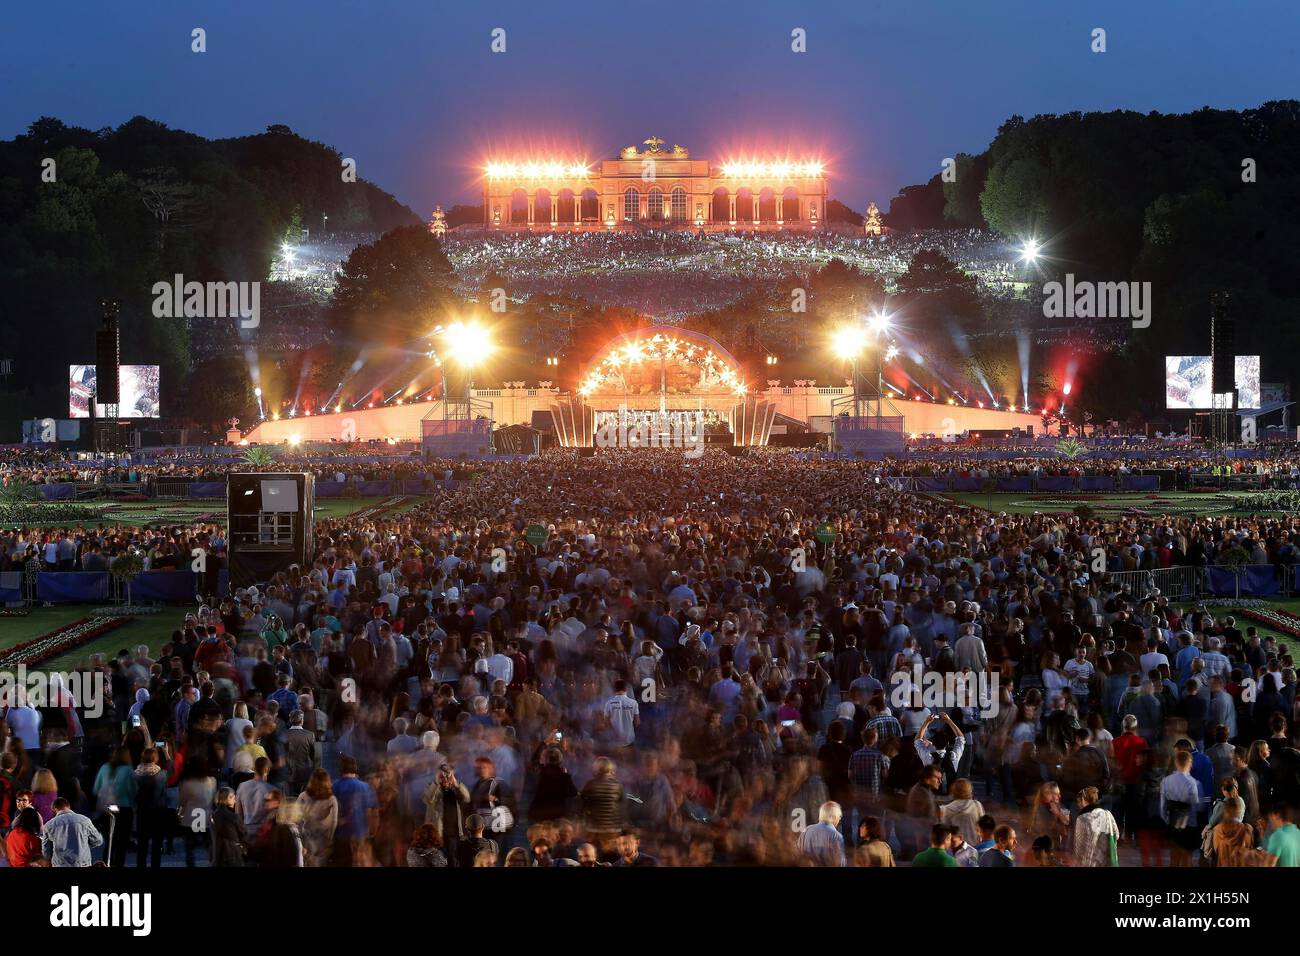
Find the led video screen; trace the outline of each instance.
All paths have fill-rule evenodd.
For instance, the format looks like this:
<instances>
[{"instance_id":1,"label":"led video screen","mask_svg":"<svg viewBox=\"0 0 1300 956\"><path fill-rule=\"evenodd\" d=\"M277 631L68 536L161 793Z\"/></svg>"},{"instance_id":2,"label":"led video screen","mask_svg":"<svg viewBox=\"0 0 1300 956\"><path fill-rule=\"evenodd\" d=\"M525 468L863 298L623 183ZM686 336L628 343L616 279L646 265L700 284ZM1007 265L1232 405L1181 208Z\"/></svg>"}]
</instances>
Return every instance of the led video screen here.
<instances>
[{"instance_id":1,"label":"led video screen","mask_svg":"<svg viewBox=\"0 0 1300 956\"><path fill-rule=\"evenodd\" d=\"M117 418L160 418L159 365L121 365L119 369L119 401L116 414ZM71 365L69 376L69 415L73 418L90 418L90 406L96 387L96 365ZM104 405L97 402L96 417L105 417L107 413Z\"/></svg>"},{"instance_id":2,"label":"led video screen","mask_svg":"<svg viewBox=\"0 0 1300 956\"><path fill-rule=\"evenodd\" d=\"M1212 369L1210 356L1165 356L1166 409L1212 409ZM1247 409L1260 408L1260 356L1235 356L1234 377L1238 394L1237 407Z\"/></svg>"}]
</instances>

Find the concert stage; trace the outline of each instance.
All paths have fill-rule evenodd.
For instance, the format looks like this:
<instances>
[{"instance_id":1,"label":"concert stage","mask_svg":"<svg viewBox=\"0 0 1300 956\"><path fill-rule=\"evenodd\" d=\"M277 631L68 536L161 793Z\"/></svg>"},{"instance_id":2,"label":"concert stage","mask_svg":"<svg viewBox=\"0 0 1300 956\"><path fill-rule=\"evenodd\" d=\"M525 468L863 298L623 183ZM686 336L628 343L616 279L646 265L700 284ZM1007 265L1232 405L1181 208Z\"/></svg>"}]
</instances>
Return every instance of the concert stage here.
<instances>
[{"instance_id":1,"label":"concert stage","mask_svg":"<svg viewBox=\"0 0 1300 956\"><path fill-rule=\"evenodd\" d=\"M848 386L774 385L759 391L747 385L743 368L729 352L707 335L675 327L657 326L614 337L595 355L572 392L553 387L516 387L472 390L470 419L491 423L491 428L549 423L562 445L585 448L599 443L598 430L603 423L670 423L670 429L697 424L708 431L728 430L738 446L766 446L772 435L801 430L829 435L846 425L845 410L852 397ZM441 428L436 423L456 416L447 410L464 402L438 400L265 420L244 435L242 440L258 444L388 441L420 441ZM1021 430L1028 434L1042 431L1039 415L966 405L919 402L900 398L887 401L893 430L906 435L959 436L967 432ZM858 420L870 427L869 414Z\"/></svg>"}]
</instances>

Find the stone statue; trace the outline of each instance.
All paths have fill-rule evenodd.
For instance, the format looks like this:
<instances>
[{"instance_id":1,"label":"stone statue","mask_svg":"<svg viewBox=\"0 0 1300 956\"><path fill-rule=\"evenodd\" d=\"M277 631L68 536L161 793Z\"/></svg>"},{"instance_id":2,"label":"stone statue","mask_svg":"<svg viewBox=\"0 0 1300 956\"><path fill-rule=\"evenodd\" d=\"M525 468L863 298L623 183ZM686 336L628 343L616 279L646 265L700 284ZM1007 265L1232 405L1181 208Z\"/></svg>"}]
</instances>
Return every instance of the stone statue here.
<instances>
[{"instance_id":1,"label":"stone statue","mask_svg":"<svg viewBox=\"0 0 1300 956\"><path fill-rule=\"evenodd\" d=\"M648 148L648 152L657 154L663 152L662 147L665 142L657 137L653 136L643 141Z\"/></svg>"},{"instance_id":2,"label":"stone statue","mask_svg":"<svg viewBox=\"0 0 1300 956\"><path fill-rule=\"evenodd\" d=\"M687 148L680 145L674 144L672 152L675 158L686 158L689 156L689 152Z\"/></svg>"},{"instance_id":3,"label":"stone statue","mask_svg":"<svg viewBox=\"0 0 1300 956\"><path fill-rule=\"evenodd\" d=\"M877 206L873 201L869 203L864 220L864 231L867 236L881 236L883 229L881 215Z\"/></svg>"}]
</instances>

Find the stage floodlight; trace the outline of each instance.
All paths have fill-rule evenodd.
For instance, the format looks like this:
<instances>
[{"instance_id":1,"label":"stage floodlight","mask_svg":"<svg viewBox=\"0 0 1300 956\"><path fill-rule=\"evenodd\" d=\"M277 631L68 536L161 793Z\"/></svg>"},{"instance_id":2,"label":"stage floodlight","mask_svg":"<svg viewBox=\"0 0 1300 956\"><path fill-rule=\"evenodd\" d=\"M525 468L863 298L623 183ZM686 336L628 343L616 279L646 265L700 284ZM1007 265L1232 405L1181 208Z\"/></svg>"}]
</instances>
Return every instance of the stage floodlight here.
<instances>
[{"instance_id":1,"label":"stage floodlight","mask_svg":"<svg viewBox=\"0 0 1300 956\"><path fill-rule=\"evenodd\" d=\"M847 360L854 359L860 355L865 347L866 342L864 333L860 325L849 325L838 330L833 336L832 345L837 356Z\"/></svg>"},{"instance_id":2,"label":"stage floodlight","mask_svg":"<svg viewBox=\"0 0 1300 956\"><path fill-rule=\"evenodd\" d=\"M489 330L478 323L455 322L446 328L444 335L447 343L446 352L460 365L471 368L481 363L495 349Z\"/></svg>"}]
</instances>

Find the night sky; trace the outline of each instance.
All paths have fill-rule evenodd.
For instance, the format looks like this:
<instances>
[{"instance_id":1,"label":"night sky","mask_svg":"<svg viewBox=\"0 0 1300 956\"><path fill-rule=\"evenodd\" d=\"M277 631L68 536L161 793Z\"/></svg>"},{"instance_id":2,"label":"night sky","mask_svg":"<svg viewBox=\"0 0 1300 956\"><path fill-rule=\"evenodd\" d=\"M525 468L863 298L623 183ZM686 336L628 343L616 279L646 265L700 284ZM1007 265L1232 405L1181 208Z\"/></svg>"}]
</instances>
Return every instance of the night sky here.
<instances>
[{"instance_id":1,"label":"night sky","mask_svg":"<svg viewBox=\"0 0 1300 956\"><path fill-rule=\"evenodd\" d=\"M1291 0L1226 4L1212 0L1088 2L1045 0L795 2L791 0L704 0L700 2L446 2L442 0L219 0L80 0L8 5L0 32L0 137L11 138L42 114L95 130L139 114L209 137L241 136L280 122L357 160L358 172L425 215L434 203L478 202L476 178L483 159L515 156L598 159L655 134L704 158L820 158L829 166L832 195L860 209L871 199L884 206L901 186L929 179L946 155L983 150L1008 115L1122 108L1179 112L1203 107L1242 108L1300 95L1297 73L1300 5ZM190 30L207 30L208 53L191 53ZM1107 53L1090 52L1092 28L1107 29ZM808 53L791 53L791 29L806 29ZM491 30L506 29L506 53L490 52Z\"/></svg>"}]
</instances>

